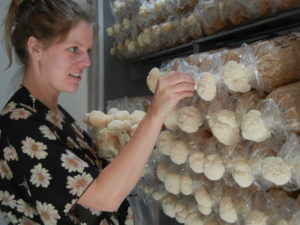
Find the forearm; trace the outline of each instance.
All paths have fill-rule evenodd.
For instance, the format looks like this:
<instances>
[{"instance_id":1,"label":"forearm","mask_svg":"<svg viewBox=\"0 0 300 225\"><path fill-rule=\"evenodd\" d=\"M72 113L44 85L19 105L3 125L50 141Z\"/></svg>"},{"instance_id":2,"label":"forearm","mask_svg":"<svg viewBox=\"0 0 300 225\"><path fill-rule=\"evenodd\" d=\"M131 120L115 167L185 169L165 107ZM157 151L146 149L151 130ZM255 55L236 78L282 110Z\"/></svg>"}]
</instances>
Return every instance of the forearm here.
<instances>
[{"instance_id":1,"label":"forearm","mask_svg":"<svg viewBox=\"0 0 300 225\"><path fill-rule=\"evenodd\" d=\"M131 140L124 148L118 157L111 162L103 171L100 175L98 180L100 185L105 182L105 186L108 192L113 194L113 198L120 202L129 194L139 180L147 162L151 154L162 126L163 121L157 121L150 112L145 117L140 123Z\"/></svg>"},{"instance_id":2,"label":"forearm","mask_svg":"<svg viewBox=\"0 0 300 225\"><path fill-rule=\"evenodd\" d=\"M121 203L132 190L137 183L151 154L165 119L169 113L182 98L193 96L195 83L192 77L180 72L173 72L169 74L161 77L157 85L155 94L153 97L151 106L146 116L140 123L129 143L124 148L121 152L99 175L83 195L79 199L78 203L88 207L104 211L113 211L117 209Z\"/></svg>"},{"instance_id":3,"label":"forearm","mask_svg":"<svg viewBox=\"0 0 300 225\"><path fill-rule=\"evenodd\" d=\"M119 155L102 171L87 191L88 196L88 200L83 201L84 197L80 199L80 203L89 207L104 211L115 211L121 203L125 199L135 186L140 178L142 173L154 147L164 120L154 116L150 108L144 119L140 123L130 141L123 149Z\"/></svg>"}]
</instances>

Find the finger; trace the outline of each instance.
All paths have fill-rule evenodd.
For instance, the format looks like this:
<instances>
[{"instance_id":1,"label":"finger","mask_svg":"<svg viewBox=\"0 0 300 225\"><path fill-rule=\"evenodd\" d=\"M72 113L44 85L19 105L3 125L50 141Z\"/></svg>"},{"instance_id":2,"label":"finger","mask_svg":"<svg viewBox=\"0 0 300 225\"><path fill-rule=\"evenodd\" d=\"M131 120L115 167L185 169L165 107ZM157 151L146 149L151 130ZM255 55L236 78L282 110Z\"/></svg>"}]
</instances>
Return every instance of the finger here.
<instances>
[{"instance_id":1,"label":"finger","mask_svg":"<svg viewBox=\"0 0 300 225\"><path fill-rule=\"evenodd\" d=\"M192 76L187 74L188 73L178 72L170 72L169 74L165 76L161 76L161 81L165 81L170 85L175 85L179 83L186 82L196 83Z\"/></svg>"},{"instance_id":2,"label":"finger","mask_svg":"<svg viewBox=\"0 0 300 225\"><path fill-rule=\"evenodd\" d=\"M179 92L189 91L192 92L194 91L194 84L192 83L183 82L172 86L169 90L174 93Z\"/></svg>"},{"instance_id":3,"label":"finger","mask_svg":"<svg viewBox=\"0 0 300 225\"><path fill-rule=\"evenodd\" d=\"M185 98L187 97L191 97L195 95L195 91L181 91L183 92L178 92L174 95L175 97L173 98L176 98L176 102L180 101L180 100Z\"/></svg>"},{"instance_id":4,"label":"finger","mask_svg":"<svg viewBox=\"0 0 300 225\"><path fill-rule=\"evenodd\" d=\"M170 84L175 84L185 82L189 82L194 83L195 81L192 76L185 73L178 72L174 72L176 73L170 75L170 79L169 80Z\"/></svg>"}]
</instances>

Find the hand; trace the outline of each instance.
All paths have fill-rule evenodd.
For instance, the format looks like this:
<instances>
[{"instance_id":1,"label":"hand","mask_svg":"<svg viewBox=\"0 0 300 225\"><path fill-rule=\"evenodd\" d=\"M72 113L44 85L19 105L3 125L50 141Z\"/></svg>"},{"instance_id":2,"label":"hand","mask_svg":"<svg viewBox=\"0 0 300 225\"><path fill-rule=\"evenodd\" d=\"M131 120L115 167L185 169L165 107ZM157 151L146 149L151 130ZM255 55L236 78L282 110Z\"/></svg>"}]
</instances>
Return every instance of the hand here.
<instances>
[{"instance_id":1,"label":"hand","mask_svg":"<svg viewBox=\"0 0 300 225\"><path fill-rule=\"evenodd\" d=\"M156 119L161 119L163 122L167 116L180 100L186 97L192 97L195 93L194 91L195 81L191 76L183 72L170 72L169 74L161 76L159 78L154 96L153 97L152 103L149 111L154 115Z\"/></svg>"}]
</instances>

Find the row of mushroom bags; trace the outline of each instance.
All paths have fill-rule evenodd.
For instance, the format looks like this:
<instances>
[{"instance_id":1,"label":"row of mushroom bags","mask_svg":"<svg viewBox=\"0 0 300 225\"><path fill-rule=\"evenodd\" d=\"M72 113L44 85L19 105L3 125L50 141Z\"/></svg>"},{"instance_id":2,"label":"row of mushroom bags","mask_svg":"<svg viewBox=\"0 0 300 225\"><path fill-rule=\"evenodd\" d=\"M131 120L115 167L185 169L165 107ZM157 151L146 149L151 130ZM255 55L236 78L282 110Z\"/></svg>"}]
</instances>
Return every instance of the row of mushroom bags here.
<instances>
[{"instance_id":1,"label":"row of mushroom bags","mask_svg":"<svg viewBox=\"0 0 300 225\"><path fill-rule=\"evenodd\" d=\"M252 225L297 225L300 220L300 202L298 195L300 188L300 63L300 34L295 32L289 34L232 48L224 48L174 59L163 63L160 68L150 69L146 82L150 90L154 93L159 77L173 71L186 72L196 80L195 96L181 100L176 106L165 122L152 155L137 186L139 195L147 204L158 202L166 215L185 225L217 225L221 224ZM95 110L85 115L84 121L93 128L93 137L100 156L110 161L114 159L134 134L135 129L143 118L151 101L151 97L147 96L124 101L114 101L116 104L109 104L106 112Z\"/></svg>"},{"instance_id":2,"label":"row of mushroom bags","mask_svg":"<svg viewBox=\"0 0 300 225\"><path fill-rule=\"evenodd\" d=\"M294 9L300 6L300 0L150 0L115 0L110 2L115 21L111 26L107 28L107 34L114 39L114 44L110 51L111 55L117 55L118 57L128 59L146 55L183 43L210 35L222 30L253 21L253 20L276 14L286 10Z\"/></svg>"}]
</instances>

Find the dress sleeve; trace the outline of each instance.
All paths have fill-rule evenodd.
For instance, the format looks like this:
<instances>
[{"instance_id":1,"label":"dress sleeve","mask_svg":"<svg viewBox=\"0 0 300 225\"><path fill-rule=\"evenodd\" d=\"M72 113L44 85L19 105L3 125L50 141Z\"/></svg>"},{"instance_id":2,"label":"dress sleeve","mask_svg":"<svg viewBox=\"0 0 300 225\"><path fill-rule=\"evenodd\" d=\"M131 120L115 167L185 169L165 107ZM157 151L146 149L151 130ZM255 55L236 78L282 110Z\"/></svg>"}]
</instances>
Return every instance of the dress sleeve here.
<instances>
[{"instance_id":1,"label":"dress sleeve","mask_svg":"<svg viewBox=\"0 0 300 225\"><path fill-rule=\"evenodd\" d=\"M39 214L50 210L58 219L63 216L61 213L67 214L80 197L99 174L99 169L81 158L82 150L68 148L68 145L62 143L58 136L51 126L46 120L34 118L32 115L27 118L17 119L7 115L6 124L2 127L6 127L2 132L2 138L7 141L6 146L2 146L8 151L3 151L3 162L10 171L9 175L6 179L13 179L16 184L22 189L29 202L36 208Z\"/></svg>"}]
</instances>

